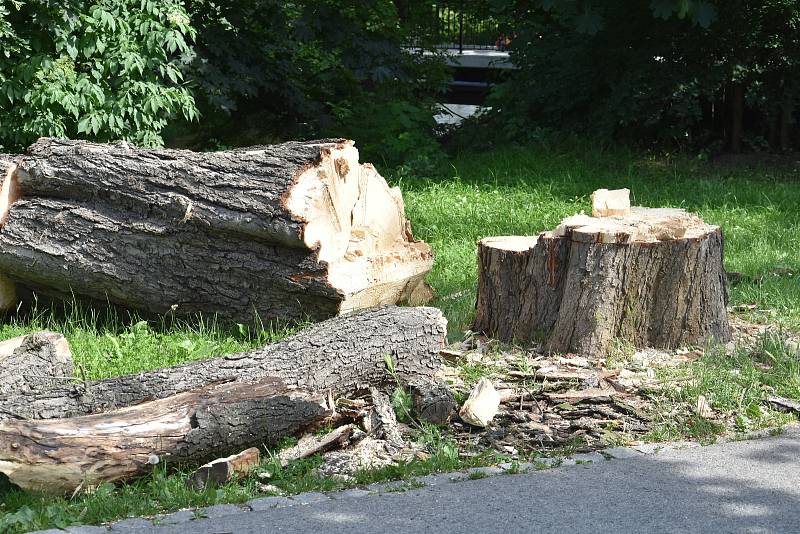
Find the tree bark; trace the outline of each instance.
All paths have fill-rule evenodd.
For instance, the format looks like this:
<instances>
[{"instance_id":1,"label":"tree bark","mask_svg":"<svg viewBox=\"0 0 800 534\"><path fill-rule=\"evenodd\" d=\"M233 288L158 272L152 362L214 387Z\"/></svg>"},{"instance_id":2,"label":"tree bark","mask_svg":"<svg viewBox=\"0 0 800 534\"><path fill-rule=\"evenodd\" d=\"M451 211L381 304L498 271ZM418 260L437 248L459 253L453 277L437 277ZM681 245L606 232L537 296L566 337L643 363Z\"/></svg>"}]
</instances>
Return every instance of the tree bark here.
<instances>
[{"instance_id":1,"label":"tree bark","mask_svg":"<svg viewBox=\"0 0 800 534\"><path fill-rule=\"evenodd\" d=\"M723 237L719 227L707 225L698 218L680 210L633 208L631 214L621 217L594 218L586 216L568 217L556 231L542 233L539 237L499 237L483 239L478 245L479 281L476 319L472 328L507 342L540 342L550 352L573 352L596 356L607 355L616 339L641 347L673 348L732 339L726 309L727 299L723 265Z\"/></svg>"},{"instance_id":2,"label":"tree bark","mask_svg":"<svg viewBox=\"0 0 800 534\"><path fill-rule=\"evenodd\" d=\"M17 159L2 189L10 198L0 217L8 217L0 237L0 271L25 288L58 298L85 297L151 313L215 315L228 322L249 323L276 319L296 321L325 319L339 313L380 304L425 300L431 296L422 281L432 264L430 247L413 239L398 188L390 188L370 164L358 164L358 154L351 141L332 140L276 145L213 153L138 149L123 143L107 145L42 138Z\"/></svg>"},{"instance_id":3,"label":"tree bark","mask_svg":"<svg viewBox=\"0 0 800 534\"><path fill-rule=\"evenodd\" d=\"M106 413L49 421L13 420L0 421L0 471L21 488L56 493L87 489L100 483L131 478L149 472L157 463L198 462L250 446L273 445L282 437L296 434L313 424L320 423L332 413L324 395L290 387L280 379L264 378L254 383L237 382L212 385Z\"/></svg>"},{"instance_id":4,"label":"tree bark","mask_svg":"<svg viewBox=\"0 0 800 534\"><path fill-rule=\"evenodd\" d=\"M786 89L781 106L780 125L780 150L785 152L791 150L791 135L794 112L794 101L792 92Z\"/></svg>"},{"instance_id":5,"label":"tree bark","mask_svg":"<svg viewBox=\"0 0 800 534\"><path fill-rule=\"evenodd\" d=\"M49 332L39 332L0 342L0 397L13 394L24 395L47 391L67 383L73 376L73 364L69 347L65 338L60 334Z\"/></svg>"},{"instance_id":6,"label":"tree bark","mask_svg":"<svg viewBox=\"0 0 800 534\"><path fill-rule=\"evenodd\" d=\"M266 378L278 378L286 387L348 395L369 387L387 385L391 380L386 369L386 357L391 357L398 375L403 382L431 381L440 364L439 353L446 340L446 321L439 310L434 308L406 308L389 306L331 319L308 328L283 340L256 350L143 373L88 382L62 383L46 389L0 394L0 419L44 419L74 417L131 406L147 400L166 398L223 381L239 383L255 383Z\"/></svg>"}]
</instances>

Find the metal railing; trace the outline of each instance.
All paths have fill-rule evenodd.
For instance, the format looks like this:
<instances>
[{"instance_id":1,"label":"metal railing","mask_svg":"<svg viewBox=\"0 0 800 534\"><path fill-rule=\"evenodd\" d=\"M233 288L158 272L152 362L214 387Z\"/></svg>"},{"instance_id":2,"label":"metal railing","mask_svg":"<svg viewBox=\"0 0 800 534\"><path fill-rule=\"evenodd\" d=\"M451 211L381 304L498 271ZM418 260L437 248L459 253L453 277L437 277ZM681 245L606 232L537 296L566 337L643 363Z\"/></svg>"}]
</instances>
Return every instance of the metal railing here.
<instances>
[{"instance_id":1,"label":"metal railing","mask_svg":"<svg viewBox=\"0 0 800 534\"><path fill-rule=\"evenodd\" d=\"M427 29L431 32L437 48L453 49L462 54L465 49L482 50L505 49L506 45L503 41L504 35L496 22L490 19L482 18L469 12L465 0L459 2L441 3L433 5L432 14L433 19Z\"/></svg>"}]
</instances>

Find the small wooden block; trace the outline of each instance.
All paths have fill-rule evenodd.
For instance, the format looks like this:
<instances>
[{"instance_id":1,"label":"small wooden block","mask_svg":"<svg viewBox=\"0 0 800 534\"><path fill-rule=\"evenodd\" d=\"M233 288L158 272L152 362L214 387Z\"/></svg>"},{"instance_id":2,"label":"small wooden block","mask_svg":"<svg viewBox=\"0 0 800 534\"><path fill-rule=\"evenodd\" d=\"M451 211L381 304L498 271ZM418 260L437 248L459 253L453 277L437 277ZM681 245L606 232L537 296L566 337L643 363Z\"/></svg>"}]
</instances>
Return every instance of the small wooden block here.
<instances>
[{"instance_id":1,"label":"small wooden block","mask_svg":"<svg viewBox=\"0 0 800 534\"><path fill-rule=\"evenodd\" d=\"M252 447L238 454L212 461L200 467L187 477L187 485L199 490L204 489L209 483L217 485L221 485L230 481L234 474L246 474L260 463L260 453L258 448Z\"/></svg>"},{"instance_id":2,"label":"small wooden block","mask_svg":"<svg viewBox=\"0 0 800 534\"><path fill-rule=\"evenodd\" d=\"M621 189L615 190L601 189L595 191L592 195L592 217L624 216L629 214L631 210L630 201L630 193L629 189Z\"/></svg>"}]
</instances>

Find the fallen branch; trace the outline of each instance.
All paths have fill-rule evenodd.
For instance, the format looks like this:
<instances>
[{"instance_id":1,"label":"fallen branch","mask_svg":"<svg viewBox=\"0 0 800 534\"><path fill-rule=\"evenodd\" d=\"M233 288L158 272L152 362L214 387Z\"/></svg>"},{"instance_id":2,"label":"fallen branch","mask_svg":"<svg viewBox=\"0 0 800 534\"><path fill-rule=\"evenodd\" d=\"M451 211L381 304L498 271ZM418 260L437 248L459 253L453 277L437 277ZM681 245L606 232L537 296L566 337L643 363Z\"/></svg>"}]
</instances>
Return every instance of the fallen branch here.
<instances>
[{"instance_id":1,"label":"fallen branch","mask_svg":"<svg viewBox=\"0 0 800 534\"><path fill-rule=\"evenodd\" d=\"M79 416L126 407L148 400L161 399L223 381L254 383L268 377L279 379L288 387L295 387L310 391L331 391L339 395L348 395L371 386L384 386L391 381L386 369L386 355L392 356L398 377L406 384L432 380L441 363L439 352L444 345L446 334L446 321L437 308L382 307L347 316L337 317L310 327L286 339L256 350L144 373L81 383L53 384L49 389L0 395L0 419L47 419Z\"/></svg>"},{"instance_id":2,"label":"fallen branch","mask_svg":"<svg viewBox=\"0 0 800 534\"><path fill-rule=\"evenodd\" d=\"M294 435L314 424L320 423L331 414L326 395L290 387L278 378L266 378L254 383L235 382L208 386L169 397L101 414L46 421L14 420L0 421L0 471L8 476L10 481L24 489L51 492L70 492L78 488L88 488L104 482L127 479L148 473L157 463L197 462L247 447L274 444L284 436Z\"/></svg>"}]
</instances>

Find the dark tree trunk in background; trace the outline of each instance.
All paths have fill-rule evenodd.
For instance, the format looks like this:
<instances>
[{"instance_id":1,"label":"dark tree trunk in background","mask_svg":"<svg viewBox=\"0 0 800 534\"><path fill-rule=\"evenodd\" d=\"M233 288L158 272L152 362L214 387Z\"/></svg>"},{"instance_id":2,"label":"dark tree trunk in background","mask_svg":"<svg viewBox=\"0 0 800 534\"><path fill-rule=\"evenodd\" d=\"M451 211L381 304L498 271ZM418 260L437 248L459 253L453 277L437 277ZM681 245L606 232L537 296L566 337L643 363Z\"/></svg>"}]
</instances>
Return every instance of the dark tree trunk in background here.
<instances>
[{"instance_id":1,"label":"dark tree trunk in background","mask_svg":"<svg viewBox=\"0 0 800 534\"><path fill-rule=\"evenodd\" d=\"M780 123L780 147L781 151L789 151L791 148L791 138L792 124L794 112L794 106L793 95L791 91L785 90L784 98L781 106Z\"/></svg>"},{"instance_id":2,"label":"dark tree trunk in background","mask_svg":"<svg viewBox=\"0 0 800 534\"><path fill-rule=\"evenodd\" d=\"M731 152L738 154L742 152L743 123L744 107L744 85L741 83L733 83L731 91L731 124L730 147Z\"/></svg>"}]
</instances>

